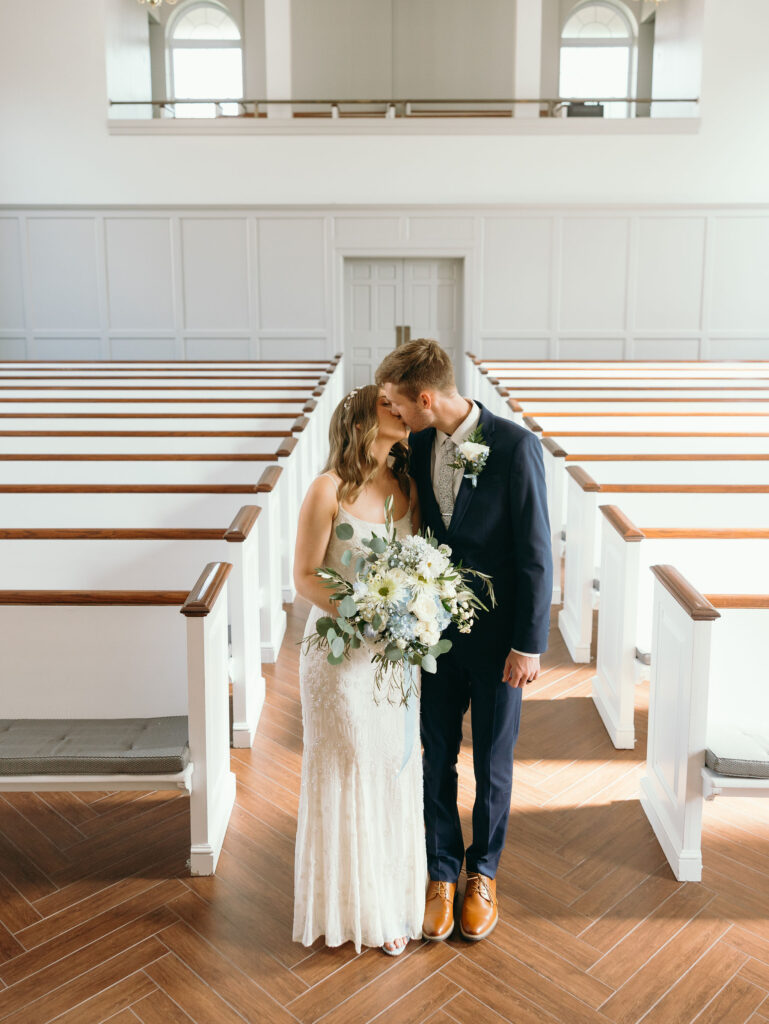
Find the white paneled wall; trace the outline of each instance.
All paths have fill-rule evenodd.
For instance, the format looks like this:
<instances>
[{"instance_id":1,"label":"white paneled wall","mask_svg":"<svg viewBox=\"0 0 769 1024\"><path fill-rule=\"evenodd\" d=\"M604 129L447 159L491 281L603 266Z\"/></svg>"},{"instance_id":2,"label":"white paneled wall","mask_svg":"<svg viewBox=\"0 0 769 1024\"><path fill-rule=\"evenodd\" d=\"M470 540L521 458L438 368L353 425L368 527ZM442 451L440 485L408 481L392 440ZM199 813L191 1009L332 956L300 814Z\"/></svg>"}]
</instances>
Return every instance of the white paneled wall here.
<instances>
[{"instance_id":1,"label":"white paneled wall","mask_svg":"<svg viewBox=\"0 0 769 1024\"><path fill-rule=\"evenodd\" d=\"M308 358L329 356L342 347L345 330L344 259L349 258L462 259L462 346L488 358L769 358L769 207L486 207L214 209L208 208L0 209L0 358Z\"/></svg>"}]
</instances>

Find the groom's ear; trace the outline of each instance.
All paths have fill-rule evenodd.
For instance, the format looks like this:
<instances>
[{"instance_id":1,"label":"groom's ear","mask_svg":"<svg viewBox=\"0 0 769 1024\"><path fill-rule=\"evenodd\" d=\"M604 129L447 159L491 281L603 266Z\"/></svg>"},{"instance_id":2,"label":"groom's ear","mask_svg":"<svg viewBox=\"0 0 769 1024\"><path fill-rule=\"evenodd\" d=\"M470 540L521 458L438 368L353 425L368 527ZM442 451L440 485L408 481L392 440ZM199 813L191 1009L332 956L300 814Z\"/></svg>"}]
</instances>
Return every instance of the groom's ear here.
<instances>
[{"instance_id":1,"label":"groom's ear","mask_svg":"<svg viewBox=\"0 0 769 1024\"><path fill-rule=\"evenodd\" d=\"M428 391L423 391L417 397L417 402L423 409L428 410L432 408L433 402L433 397L432 393Z\"/></svg>"}]
</instances>

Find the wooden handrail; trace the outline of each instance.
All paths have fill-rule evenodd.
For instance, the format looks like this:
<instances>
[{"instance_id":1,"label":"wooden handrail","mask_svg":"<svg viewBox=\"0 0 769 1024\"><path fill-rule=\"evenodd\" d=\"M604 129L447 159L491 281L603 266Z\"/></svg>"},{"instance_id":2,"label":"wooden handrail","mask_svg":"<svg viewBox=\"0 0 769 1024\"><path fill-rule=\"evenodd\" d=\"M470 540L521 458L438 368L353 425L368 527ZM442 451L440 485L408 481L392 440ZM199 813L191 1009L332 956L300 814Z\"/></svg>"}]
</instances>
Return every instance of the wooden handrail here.
<instances>
[{"instance_id":1,"label":"wooden handrail","mask_svg":"<svg viewBox=\"0 0 769 1024\"><path fill-rule=\"evenodd\" d=\"M143 606L166 605L183 605L188 596L188 591L128 590L105 590L93 591L71 590L0 590L0 605L43 605L47 606L62 605L88 606L127 605Z\"/></svg>"},{"instance_id":2,"label":"wooden handrail","mask_svg":"<svg viewBox=\"0 0 769 1024\"><path fill-rule=\"evenodd\" d=\"M547 437L549 438L543 438L541 442L544 448L555 457L559 458L567 456L565 450L561 448L553 438Z\"/></svg>"},{"instance_id":3,"label":"wooden handrail","mask_svg":"<svg viewBox=\"0 0 769 1024\"><path fill-rule=\"evenodd\" d=\"M197 392L220 391L300 391L304 392L311 391L317 385L275 385L271 384L257 387L248 385L231 385L227 383L220 385L194 385L187 387L171 387L164 385L132 385L128 384L110 385L85 385L68 383L59 385L26 385L22 387L15 385L6 385L0 384L0 392L23 391L33 390L42 392L57 391L97 391L107 393L111 391L132 391L151 392L165 390Z\"/></svg>"},{"instance_id":4,"label":"wooden handrail","mask_svg":"<svg viewBox=\"0 0 769 1024\"><path fill-rule=\"evenodd\" d=\"M524 416L522 421L531 431L537 433L541 433L545 436L549 436L544 433L540 424L534 419L530 416Z\"/></svg>"},{"instance_id":5,"label":"wooden handrail","mask_svg":"<svg viewBox=\"0 0 769 1024\"><path fill-rule=\"evenodd\" d=\"M524 409L522 405L512 398L507 398L507 404L511 410L515 413L523 413Z\"/></svg>"},{"instance_id":6,"label":"wooden handrail","mask_svg":"<svg viewBox=\"0 0 769 1024\"><path fill-rule=\"evenodd\" d=\"M277 484L283 471L282 467L278 466L269 466L262 474L258 483L254 489L259 493L268 493L272 491Z\"/></svg>"},{"instance_id":7,"label":"wooden handrail","mask_svg":"<svg viewBox=\"0 0 769 1024\"><path fill-rule=\"evenodd\" d=\"M691 437L719 437L730 438L753 437L769 437L769 432L742 432L658 431L641 432L637 431L572 431L544 430L542 436L549 437L666 437L672 438ZM524 417L525 424L529 417Z\"/></svg>"},{"instance_id":8,"label":"wooden handrail","mask_svg":"<svg viewBox=\"0 0 769 1024\"><path fill-rule=\"evenodd\" d=\"M199 528L132 528L0 528L0 539L9 540L216 540L227 539L225 529Z\"/></svg>"},{"instance_id":9,"label":"wooden handrail","mask_svg":"<svg viewBox=\"0 0 769 1024\"><path fill-rule=\"evenodd\" d=\"M157 373L147 377L137 377L135 371L125 371L129 376L117 373L109 374L88 370L83 372L83 377L68 377L61 374L45 374L15 375L2 373L2 363L0 360L0 381L29 381L52 380L59 381L84 380L110 381L159 380L190 381L205 380L224 381L224 387L228 386L226 382L232 379L261 381L265 380L312 381L313 385L328 380L317 373L295 374L288 378L278 372L265 372L261 374L239 374L234 378L213 373L205 374L165 374ZM82 386L68 383L69 388Z\"/></svg>"},{"instance_id":10,"label":"wooden handrail","mask_svg":"<svg viewBox=\"0 0 769 1024\"><path fill-rule=\"evenodd\" d=\"M730 609L751 609L762 610L769 609L769 594L709 594L704 596L715 608Z\"/></svg>"},{"instance_id":11,"label":"wooden handrail","mask_svg":"<svg viewBox=\"0 0 769 1024\"><path fill-rule=\"evenodd\" d=\"M686 411L666 410L662 411L628 410L623 409L619 410L599 411L591 409L583 409L563 411L542 409L538 410L529 410L526 415L553 418L571 417L569 418L588 417L594 418L605 417L629 418L634 417L701 417L706 414L708 418L717 417L728 417L732 418L748 416L752 417L769 415L761 412L733 410L722 411L706 408L695 411Z\"/></svg>"},{"instance_id":12,"label":"wooden handrail","mask_svg":"<svg viewBox=\"0 0 769 1024\"><path fill-rule=\"evenodd\" d=\"M180 610L183 615L190 617L200 617L209 614L232 569L232 564L224 562L215 562L207 565L194 586L187 596Z\"/></svg>"},{"instance_id":13,"label":"wooden handrail","mask_svg":"<svg viewBox=\"0 0 769 1024\"><path fill-rule=\"evenodd\" d=\"M28 484L0 485L0 493L48 493L52 494L75 493L160 493L183 494L253 494L261 492L259 485L243 483L241 484L193 484L187 485L155 484ZM279 467L270 467L266 473L274 469L281 473Z\"/></svg>"},{"instance_id":14,"label":"wooden handrail","mask_svg":"<svg viewBox=\"0 0 769 1024\"><path fill-rule=\"evenodd\" d=\"M639 542L644 539L645 533L635 526L618 506L610 505L600 506L600 510L603 514L608 522L620 535L627 542Z\"/></svg>"},{"instance_id":15,"label":"wooden handrail","mask_svg":"<svg viewBox=\"0 0 769 1024\"><path fill-rule=\"evenodd\" d=\"M575 461L579 462L588 461L598 462L605 461L681 461L685 462L718 461L747 461L756 462L769 461L769 453L736 453L732 452L690 453L603 453L565 454L566 461ZM548 437L542 440L543 446L549 442L554 443L554 438Z\"/></svg>"},{"instance_id":16,"label":"wooden handrail","mask_svg":"<svg viewBox=\"0 0 769 1024\"><path fill-rule=\"evenodd\" d=\"M600 485L600 491L606 493L727 493L731 494L750 493L769 493L769 485L753 484L655 484L651 483L643 484L624 484L608 483ZM567 472L569 472L580 467L567 467Z\"/></svg>"},{"instance_id":17,"label":"wooden handrail","mask_svg":"<svg viewBox=\"0 0 769 1024\"><path fill-rule=\"evenodd\" d=\"M198 420L240 419L248 420L259 419L268 419L295 420L296 410L284 412L260 412L256 414L252 412L241 413L237 412L204 413L200 412L158 412L154 411L138 413L120 412L52 412L47 410L43 412L0 412L0 423L4 419L33 419L37 420L70 419L119 419L123 420L138 419L192 419Z\"/></svg>"},{"instance_id":18,"label":"wooden handrail","mask_svg":"<svg viewBox=\"0 0 769 1024\"><path fill-rule=\"evenodd\" d=\"M228 529L224 532L223 537L226 542L242 542L246 540L255 524L261 512L261 507L252 505L241 507Z\"/></svg>"},{"instance_id":19,"label":"wooden handrail","mask_svg":"<svg viewBox=\"0 0 769 1024\"><path fill-rule=\"evenodd\" d=\"M141 462L172 461L217 462L221 461L234 462L259 462L274 461L279 455L278 451L271 453L169 453L164 454L152 453L25 453L0 454L0 462L29 461L33 462L42 461L105 462Z\"/></svg>"},{"instance_id":20,"label":"wooden handrail","mask_svg":"<svg viewBox=\"0 0 769 1024\"><path fill-rule=\"evenodd\" d=\"M710 397L677 397L673 396L645 397L556 397L550 398L543 396L536 396L533 400L538 402L578 403L593 402L600 403L613 402L661 403L668 402L701 402L703 406L707 403L739 401L743 403L756 402L769 403L769 397L742 397L738 399Z\"/></svg>"},{"instance_id":21,"label":"wooden handrail","mask_svg":"<svg viewBox=\"0 0 769 1024\"><path fill-rule=\"evenodd\" d=\"M317 406L317 402L313 399L309 399L303 406L302 411L305 412L310 412L314 411Z\"/></svg>"},{"instance_id":22,"label":"wooden handrail","mask_svg":"<svg viewBox=\"0 0 769 1024\"><path fill-rule=\"evenodd\" d=\"M655 390L668 390L651 385L630 385L619 388L602 384L568 385L568 386L556 384L552 388L547 385L518 385L509 389L516 395L520 392L533 391L541 392L547 390L570 391L602 391L631 390L640 392ZM688 385L672 388L670 390L686 392L691 391L697 392L706 391L718 392L725 389L723 384L713 386L703 385ZM744 385L734 385L727 383L728 390L747 391L769 391L768 387L764 385L754 386L750 384ZM744 378L735 378L735 380L744 380ZM549 400L546 396L542 396L544 400ZM573 400L565 398L562 400Z\"/></svg>"},{"instance_id":23,"label":"wooden handrail","mask_svg":"<svg viewBox=\"0 0 769 1024\"><path fill-rule=\"evenodd\" d=\"M298 443L298 439L293 435L286 438L278 449L276 454L280 457L284 458L289 456L295 449Z\"/></svg>"},{"instance_id":24,"label":"wooden handrail","mask_svg":"<svg viewBox=\"0 0 769 1024\"><path fill-rule=\"evenodd\" d=\"M575 481L584 492L600 492L602 488L587 472L582 466L567 466L567 472Z\"/></svg>"},{"instance_id":25,"label":"wooden handrail","mask_svg":"<svg viewBox=\"0 0 769 1024\"><path fill-rule=\"evenodd\" d=\"M292 425L291 430L298 433L304 431L310 422L308 416L301 416L296 419Z\"/></svg>"},{"instance_id":26,"label":"wooden handrail","mask_svg":"<svg viewBox=\"0 0 769 1024\"><path fill-rule=\"evenodd\" d=\"M109 398L83 398L67 397L55 398L47 397L43 398L29 397L8 398L4 397L0 398L0 403L10 404L27 403L36 403L40 405L49 405L53 403L88 404L106 403L115 404L119 403L188 404L262 404L271 403L296 404L303 401L301 397L293 398L274 398L262 397L240 398L207 398L200 397L166 398L148 398L144 397L120 398L113 397Z\"/></svg>"},{"instance_id":27,"label":"wooden handrail","mask_svg":"<svg viewBox=\"0 0 769 1024\"><path fill-rule=\"evenodd\" d=\"M712 621L720 617L719 613L712 605L705 596L698 592L680 572L671 565L655 565L650 567L655 576L694 621Z\"/></svg>"},{"instance_id":28,"label":"wooden handrail","mask_svg":"<svg viewBox=\"0 0 769 1024\"><path fill-rule=\"evenodd\" d=\"M739 540L762 539L769 539L769 529L755 528L730 528L670 527L643 527L643 535L649 539L735 539Z\"/></svg>"},{"instance_id":29,"label":"wooden handrail","mask_svg":"<svg viewBox=\"0 0 769 1024\"><path fill-rule=\"evenodd\" d=\"M44 431L40 430L22 431L18 430L10 431L0 431L0 437L103 437L107 438L124 437L156 437L160 438L183 437L229 437L252 438L283 438L291 436L291 430L259 431L110 431L106 430L100 431L66 431Z\"/></svg>"}]
</instances>

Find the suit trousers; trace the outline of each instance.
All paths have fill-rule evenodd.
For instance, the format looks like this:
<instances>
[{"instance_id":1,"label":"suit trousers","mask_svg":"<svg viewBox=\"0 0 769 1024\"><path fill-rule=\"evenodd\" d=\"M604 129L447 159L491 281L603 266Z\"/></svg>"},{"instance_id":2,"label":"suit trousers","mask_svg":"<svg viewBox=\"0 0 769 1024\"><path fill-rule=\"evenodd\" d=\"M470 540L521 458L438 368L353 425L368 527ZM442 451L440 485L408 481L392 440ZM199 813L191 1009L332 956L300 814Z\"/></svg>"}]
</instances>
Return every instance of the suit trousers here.
<instances>
[{"instance_id":1,"label":"suit trousers","mask_svg":"<svg viewBox=\"0 0 769 1024\"><path fill-rule=\"evenodd\" d=\"M514 749L520 725L522 691L502 681L504 661L498 665L467 664L452 651L438 658L438 670L436 674L421 673L421 737L424 750L424 807L428 871L431 879L457 882L465 858L467 871L494 878L505 841L511 797ZM466 854L457 804L457 761L462 738L463 716L470 706L476 793L472 816L473 838Z\"/></svg>"}]
</instances>

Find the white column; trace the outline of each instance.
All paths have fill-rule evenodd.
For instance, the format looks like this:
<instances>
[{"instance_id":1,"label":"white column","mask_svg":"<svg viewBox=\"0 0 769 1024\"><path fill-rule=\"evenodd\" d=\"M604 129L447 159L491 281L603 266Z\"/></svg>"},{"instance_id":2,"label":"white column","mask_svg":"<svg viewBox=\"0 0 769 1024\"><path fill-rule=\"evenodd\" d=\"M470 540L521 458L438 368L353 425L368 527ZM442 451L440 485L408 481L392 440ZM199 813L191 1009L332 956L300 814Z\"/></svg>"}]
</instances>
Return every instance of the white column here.
<instances>
[{"instance_id":1,"label":"white column","mask_svg":"<svg viewBox=\"0 0 769 1024\"><path fill-rule=\"evenodd\" d=\"M542 0L516 0L515 42L513 76L513 96L517 99L534 99L539 97L541 89L542 14ZM514 110L515 117L539 117L539 108L537 104L517 104Z\"/></svg>"},{"instance_id":2,"label":"white column","mask_svg":"<svg viewBox=\"0 0 769 1024\"><path fill-rule=\"evenodd\" d=\"M264 0L265 22L265 70L266 98L283 99L291 98L292 93L291 0ZM267 117L292 117L291 107L287 105L267 105Z\"/></svg>"}]
</instances>

